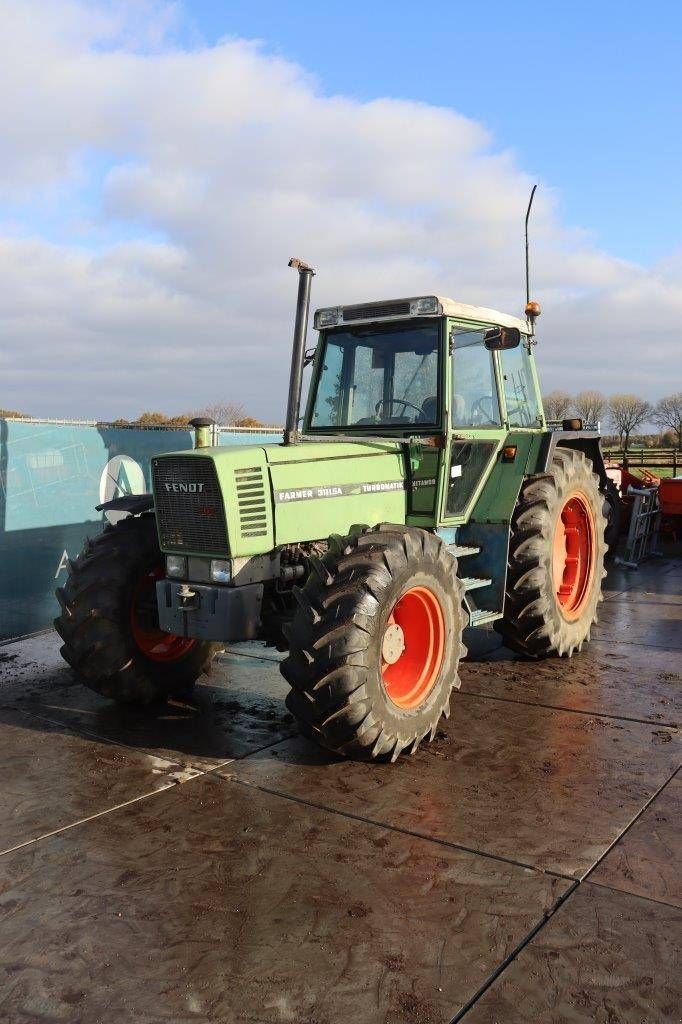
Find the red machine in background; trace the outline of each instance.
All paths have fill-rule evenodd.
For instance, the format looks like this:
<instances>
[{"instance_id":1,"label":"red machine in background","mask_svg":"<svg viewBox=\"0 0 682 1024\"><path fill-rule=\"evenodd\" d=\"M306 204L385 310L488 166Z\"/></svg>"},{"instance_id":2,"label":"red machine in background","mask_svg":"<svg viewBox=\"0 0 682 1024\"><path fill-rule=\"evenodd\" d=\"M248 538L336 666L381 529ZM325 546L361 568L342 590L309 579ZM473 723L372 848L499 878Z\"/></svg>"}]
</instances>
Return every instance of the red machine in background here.
<instances>
[{"instance_id":1,"label":"red machine in background","mask_svg":"<svg viewBox=\"0 0 682 1024\"><path fill-rule=\"evenodd\" d=\"M682 476L670 478L662 478L643 467L634 472L625 464L606 464L607 474L618 490L622 509L621 533L628 530L635 500L635 492L643 489L656 490L660 512L660 534L674 541L682 538Z\"/></svg>"}]
</instances>

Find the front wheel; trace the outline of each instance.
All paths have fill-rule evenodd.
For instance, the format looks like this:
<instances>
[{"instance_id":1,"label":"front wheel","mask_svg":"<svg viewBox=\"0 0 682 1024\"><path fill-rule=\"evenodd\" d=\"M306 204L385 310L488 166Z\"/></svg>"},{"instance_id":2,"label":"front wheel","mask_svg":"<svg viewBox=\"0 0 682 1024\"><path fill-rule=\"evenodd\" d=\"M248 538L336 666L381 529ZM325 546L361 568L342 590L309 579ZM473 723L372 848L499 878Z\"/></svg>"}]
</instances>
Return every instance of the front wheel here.
<instances>
[{"instance_id":1,"label":"front wheel","mask_svg":"<svg viewBox=\"0 0 682 1024\"><path fill-rule=\"evenodd\" d=\"M338 755L395 760L404 749L413 752L425 737L432 739L442 715L448 716L451 690L459 685L458 664L464 650L460 639L467 614L462 609L463 590L457 575L457 563L437 537L422 530L396 525L386 525L346 538L332 538L329 551L322 560L312 561L312 570L304 587L296 592L299 605L291 627L289 655L280 668L292 689L287 698L287 706L300 723L303 733Z\"/></svg>"},{"instance_id":2,"label":"front wheel","mask_svg":"<svg viewBox=\"0 0 682 1024\"><path fill-rule=\"evenodd\" d=\"M220 645L165 633L159 629L155 582L164 576L163 556L158 545L154 515L143 515L106 526L102 534L87 543L82 553L69 566L69 576L64 587L55 591L62 611L53 624L64 641L60 652L86 686L102 695L124 703L147 704L170 696L189 693L199 675L207 670Z\"/></svg>"},{"instance_id":3,"label":"front wheel","mask_svg":"<svg viewBox=\"0 0 682 1024\"><path fill-rule=\"evenodd\" d=\"M582 452L558 448L548 473L528 478L523 485L513 517L510 532L504 616L495 626L509 648L528 657L538 658L551 655L570 656L589 640L592 626L596 621L598 603L602 600L601 581L606 574L604 569L606 516L608 509L591 464Z\"/></svg>"}]
</instances>

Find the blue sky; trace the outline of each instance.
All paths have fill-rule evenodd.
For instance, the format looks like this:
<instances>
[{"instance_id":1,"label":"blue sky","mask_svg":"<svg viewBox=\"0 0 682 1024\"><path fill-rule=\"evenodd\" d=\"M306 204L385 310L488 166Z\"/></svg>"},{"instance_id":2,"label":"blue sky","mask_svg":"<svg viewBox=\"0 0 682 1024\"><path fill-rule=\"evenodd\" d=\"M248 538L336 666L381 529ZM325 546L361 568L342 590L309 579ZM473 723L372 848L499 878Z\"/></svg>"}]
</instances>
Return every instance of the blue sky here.
<instances>
[{"instance_id":1,"label":"blue sky","mask_svg":"<svg viewBox=\"0 0 682 1024\"><path fill-rule=\"evenodd\" d=\"M1 405L41 415L128 417L151 405L174 413L218 401L240 401L251 414L272 422L282 416L291 335L292 281L286 260L296 254L318 266L312 303L319 306L433 292L514 313L523 311L523 215L532 182L540 183L532 224L534 297L542 301L538 354L543 390L598 388L607 393L638 391L651 401L680 389L679 326L682 321L682 85L679 56L682 2L563 4L550 3L304 2L177 0L0 0L4 16L0 47L0 103L0 363Z\"/></svg>"},{"instance_id":2,"label":"blue sky","mask_svg":"<svg viewBox=\"0 0 682 1024\"><path fill-rule=\"evenodd\" d=\"M210 43L228 35L262 39L267 50L297 62L316 77L321 92L346 94L363 100L389 96L448 106L488 126L498 147L513 149L521 166L555 189L564 221L588 229L596 243L624 259L650 264L682 245L682 4L679 0L570 2L456 2L358 0L288 3L275 0L189 0L183 5L198 32Z\"/></svg>"}]
</instances>

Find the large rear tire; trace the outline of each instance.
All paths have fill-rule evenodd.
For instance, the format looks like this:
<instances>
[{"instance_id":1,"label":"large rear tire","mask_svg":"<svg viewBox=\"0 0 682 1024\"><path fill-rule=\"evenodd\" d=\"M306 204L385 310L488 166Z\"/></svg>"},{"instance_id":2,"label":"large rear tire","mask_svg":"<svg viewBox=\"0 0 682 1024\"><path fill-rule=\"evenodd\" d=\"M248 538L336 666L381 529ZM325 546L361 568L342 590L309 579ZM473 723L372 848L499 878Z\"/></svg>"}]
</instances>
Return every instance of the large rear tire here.
<instances>
[{"instance_id":1,"label":"large rear tire","mask_svg":"<svg viewBox=\"0 0 682 1024\"><path fill-rule=\"evenodd\" d=\"M115 525L107 525L101 535L89 541L75 561L69 563L69 575L65 586L55 591L62 611L53 624L64 641L60 652L85 685L103 696L125 703L147 704L175 695L188 694L199 676L207 670L220 645L166 634L159 629L155 587L156 580L163 576L163 556L158 545L155 517L147 514L123 519Z\"/></svg>"},{"instance_id":2,"label":"large rear tire","mask_svg":"<svg viewBox=\"0 0 682 1024\"><path fill-rule=\"evenodd\" d=\"M589 640L592 626L597 620L597 606L602 599L601 581L606 574L604 568L606 515L608 510L604 496L599 489L599 480L587 458L580 451L558 448L548 473L531 477L523 485L511 523L504 616L495 626L507 646L518 653L534 658L556 655L569 657Z\"/></svg>"},{"instance_id":3,"label":"large rear tire","mask_svg":"<svg viewBox=\"0 0 682 1024\"><path fill-rule=\"evenodd\" d=\"M460 640L467 616L462 606L463 590L457 575L457 564L439 538L420 529L386 524L345 538L331 538L329 552L321 559L312 561L312 571L303 588L296 591L298 606L289 633L289 654L280 667L291 688L286 705L298 720L303 733L334 753L361 758L396 760L402 751L414 752L425 737L433 738L442 715L448 716L451 690L459 686L458 663L465 650Z\"/></svg>"}]
</instances>

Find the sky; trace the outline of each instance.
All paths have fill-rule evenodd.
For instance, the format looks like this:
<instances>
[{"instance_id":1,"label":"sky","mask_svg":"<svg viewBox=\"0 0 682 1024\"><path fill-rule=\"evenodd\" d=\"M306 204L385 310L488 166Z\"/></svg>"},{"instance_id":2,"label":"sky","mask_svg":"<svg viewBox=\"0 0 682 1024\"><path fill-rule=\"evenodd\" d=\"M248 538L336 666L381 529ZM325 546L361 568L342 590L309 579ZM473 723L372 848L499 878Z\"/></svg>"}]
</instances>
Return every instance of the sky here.
<instances>
[{"instance_id":1,"label":"sky","mask_svg":"<svg viewBox=\"0 0 682 1024\"><path fill-rule=\"evenodd\" d=\"M677 2L626 3L441 2L301 3L134 0L0 0L0 138L0 405L40 416L116 418L153 408L175 413L218 401L240 401L250 414L277 423L284 412L296 280L286 261L295 254L316 265L314 306L433 292L519 314L523 307L523 218L531 184L539 184L532 225L532 294L543 303L536 351L543 389L633 391L651 400L681 389L679 328L682 318L682 75L678 53L682 36L682 6Z\"/></svg>"}]
</instances>

